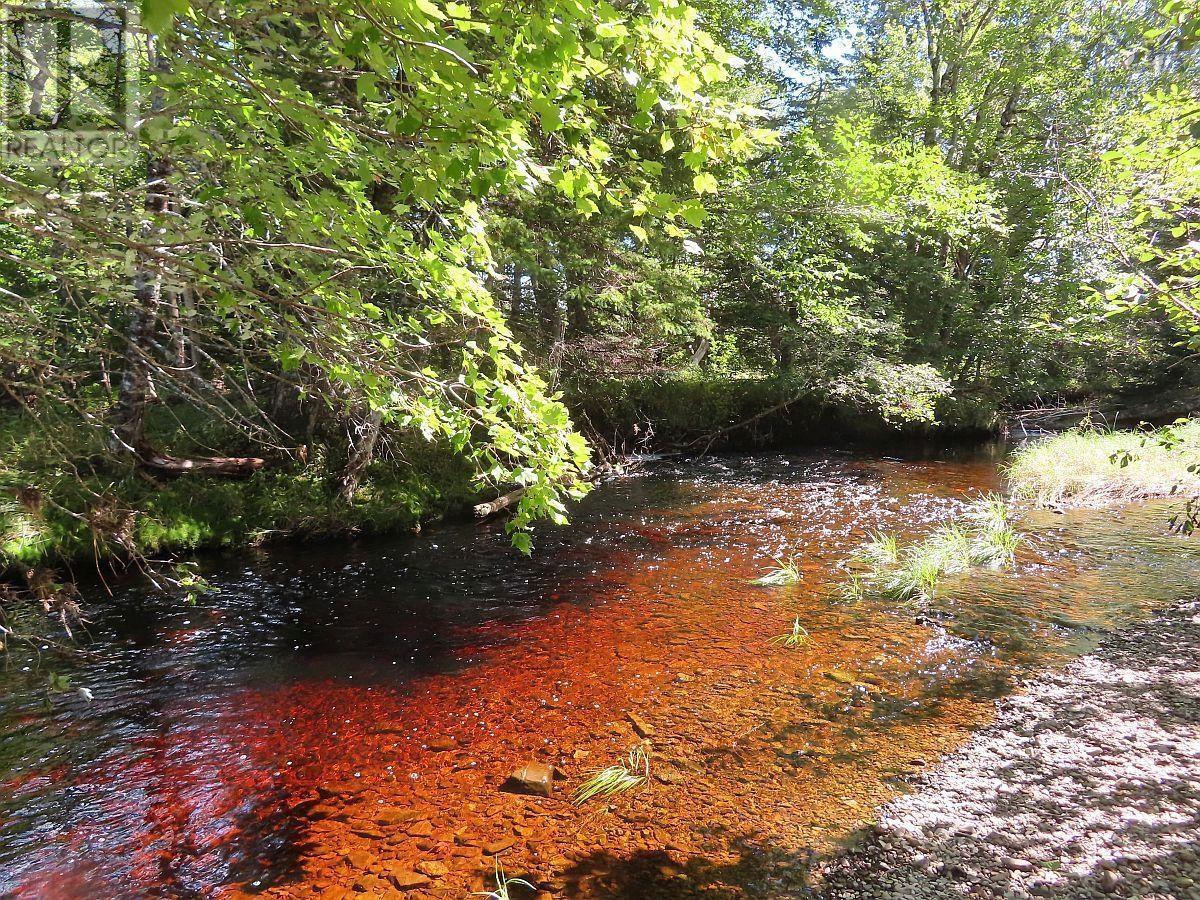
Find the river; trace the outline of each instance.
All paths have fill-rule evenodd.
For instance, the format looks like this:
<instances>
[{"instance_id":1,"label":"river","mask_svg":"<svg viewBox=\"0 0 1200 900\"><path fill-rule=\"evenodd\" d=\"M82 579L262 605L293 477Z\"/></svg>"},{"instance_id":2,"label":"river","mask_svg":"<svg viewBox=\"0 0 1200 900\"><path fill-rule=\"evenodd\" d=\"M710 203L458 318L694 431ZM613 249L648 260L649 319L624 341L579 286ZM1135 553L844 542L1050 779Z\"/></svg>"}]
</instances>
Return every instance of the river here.
<instances>
[{"instance_id":1,"label":"river","mask_svg":"<svg viewBox=\"0 0 1200 900\"><path fill-rule=\"evenodd\" d=\"M89 589L87 658L78 663L10 657L0 691L0 894L47 898L390 895L459 897L494 886L495 860L554 897L778 897L801 891L810 859L844 842L913 777L991 718L995 700L1033 673L1092 647L1101 635L1195 589L1200 559L1193 542L1167 533L1164 503L1114 510L1022 511L1016 525L1025 536L1014 570L960 576L927 608L837 600L831 590L846 577L839 564L874 527L918 537L982 493L1001 489L1001 446L889 456L839 452L715 456L693 461L649 461L634 474L602 485L575 510L571 526L539 530L532 559L510 551L501 524L440 526L417 536L312 545L283 545L202 559L205 575L218 590L188 605L127 581ZM576 807L570 793L590 771L618 761L642 738L649 735L650 782L629 794ZM508 773L530 759L556 766L559 786L550 799L500 791ZM800 555L805 579L795 586L763 587L747 583L780 556ZM770 643L799 617L813 640L797 650ZM48 670L67 675L94 697L45 690Z\"/></svg>"}]
</instances>

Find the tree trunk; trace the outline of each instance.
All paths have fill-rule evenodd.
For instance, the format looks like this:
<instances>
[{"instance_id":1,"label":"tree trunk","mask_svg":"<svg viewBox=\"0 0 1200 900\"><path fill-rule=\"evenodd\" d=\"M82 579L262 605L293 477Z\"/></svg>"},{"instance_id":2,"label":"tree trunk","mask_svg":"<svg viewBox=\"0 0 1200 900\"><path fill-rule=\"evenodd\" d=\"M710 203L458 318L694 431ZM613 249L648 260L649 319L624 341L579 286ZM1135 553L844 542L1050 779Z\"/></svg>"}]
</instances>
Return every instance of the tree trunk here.
<instances>
[{"instance_id":1,"label":"tree trunk","mask_svg":"<svg viewBox=\"0 0 1200 900\"><path fill-rule=\"evenodd\" d=\"M372 409L358 429L358 439L354 442L346 465L340 479L338 494L339 498L346 502L351 501L366 469L374 458L376 445L382 429L382 412Z\"/></svg>"},{"instance_id":2,"label":"tree trunk","mask_svg":"<svg viewBox=\"0 0 1200 900\"><path fill-rule=\"evenodd\" d=\"M988 177L991 173L1002 149L1001 145L1016 123L1021 92L1019 87L1014 87L1009 94L1005 106L1000 115L998 129L992 146L989 151L979 162L977 171L980 176Z\"/></svg>"},{"instance_id":3,"label":"tree trunk","mask_svg":"<svg viewBox=\"0 0 1200 900\"><path fill-rule=\"evenodd\" d=\"M112 412L111 442L113 449L138 455L144 443L145 415L152 389L150 355L159 306L162 300L163 276L161 261L151 250L161 244L165 231L165 217L170 205L169 180L172 166L168 158L150 152L146 163L144 209L146 213L140 236L146 248L139 252L133 285L134 303L127 328L124 361L117 402ZM166 72L166 62L155 39L150 36L147 47L148 67L157 74ZM151 96L151 114L160 114L165 106L162 90L156 86Z\"/></svg>"},{"instance_id":4,"label":"tree trunk","mask_svg":"<svg viewBox=\"0 0 1200 900\"><path fill-rule=\"evenodd\" d=\"M146 411L154 394L153 373L153 355L156 335L165 318L170 325L170 365L186 364L177 294L167 304L164 294L164 262L161 252L167 230L167 219L172 200L171 180L172 162L166 155L149 151L146 165L144 209L146 214L140 236L143 247L139 252L133 282L133 303L126 332L124 363L116 403L111 413L110 446L114 452L130 455L142 467L170 474L198 473L228 476L246 476L261 468L265 461L256 457L219 457L184 459L154 450L148 444L145 434ZM150 70L160 75L168 72L166 60L154 38L150 38L147 53ZM151 97L152 114L161 115L166 106L161 88L155 87Z\"/></svg>"},{"instance_id":5,"label":"tree trunk","mask_svg":"<svg viewBox=\"0 0 1200 900\"><path fill-rule=\"evenodd\" d=\"M517 329L521 313L522 289L522 283L523 273L518 263L514 262L512 268L510 294L509 327L515 333Z\"/></svg>"},{"instance_id":6,"label":"tree trunk","mask_svg":"<svg viewBox=\"0 0 1200 900\"><path fill-rule=\"evenodd\" d=\"M152 388L150 356L150 347L157 321L156 311L162 301L163 279L160 262L144 250L139 256L138 267L134 277L134 303L126 333L124 368L121 378L117 402L113 410L111 433L115 450L138 454L144 443L145 415ZM160 239L165 231L162 220L169 203L167 181L170 171L170 162L165 158L152 156L147 163L145 209L149 218L143 230L143 240L149 245Z\"/></svg>"}]
</instances>

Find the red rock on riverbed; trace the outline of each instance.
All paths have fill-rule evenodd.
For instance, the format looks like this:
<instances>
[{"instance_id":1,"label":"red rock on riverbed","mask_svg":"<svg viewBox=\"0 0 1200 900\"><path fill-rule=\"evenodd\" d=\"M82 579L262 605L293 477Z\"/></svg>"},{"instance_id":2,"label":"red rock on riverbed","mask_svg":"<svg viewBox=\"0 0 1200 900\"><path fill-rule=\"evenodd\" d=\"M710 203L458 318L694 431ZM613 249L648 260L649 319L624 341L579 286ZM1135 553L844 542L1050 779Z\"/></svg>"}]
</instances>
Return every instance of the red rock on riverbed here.
<instances>
[{"instance_id":1,"label":"red rock on riverbed","mask_svg":"<svg viewBox=\"0 0 1200 900\"><path fill-rule=\"evenodd\" d=\"M548 797L553 793L554 767L544 763L531 761L513 771L502 788L509 792Z\"/></svg>"}]
</instances>

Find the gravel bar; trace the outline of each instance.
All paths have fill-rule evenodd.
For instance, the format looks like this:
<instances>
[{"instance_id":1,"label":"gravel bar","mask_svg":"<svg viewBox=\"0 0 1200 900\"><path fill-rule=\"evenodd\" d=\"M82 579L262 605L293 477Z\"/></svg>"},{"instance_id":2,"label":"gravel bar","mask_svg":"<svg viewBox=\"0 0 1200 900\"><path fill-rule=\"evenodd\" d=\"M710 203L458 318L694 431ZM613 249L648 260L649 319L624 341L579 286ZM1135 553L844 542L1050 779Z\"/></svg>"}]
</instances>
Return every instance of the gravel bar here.
<instances>
[{"instance_id":1,"label":"gravel bar","mask_svg":"<svg viewBox=\"0 0 1200 900\"><path fill-rule=\"evenodd\" d=\"M1093 653L1032 681L1027 690L1000 703L997 720L930 771L912 793L883 807L872 833L856 847L826 864L818 893L825 900L881 898L1097 898L1118 897L1200 899L1200 603L1190 601L1108 639Z\"/></svg>"}]
</instances>

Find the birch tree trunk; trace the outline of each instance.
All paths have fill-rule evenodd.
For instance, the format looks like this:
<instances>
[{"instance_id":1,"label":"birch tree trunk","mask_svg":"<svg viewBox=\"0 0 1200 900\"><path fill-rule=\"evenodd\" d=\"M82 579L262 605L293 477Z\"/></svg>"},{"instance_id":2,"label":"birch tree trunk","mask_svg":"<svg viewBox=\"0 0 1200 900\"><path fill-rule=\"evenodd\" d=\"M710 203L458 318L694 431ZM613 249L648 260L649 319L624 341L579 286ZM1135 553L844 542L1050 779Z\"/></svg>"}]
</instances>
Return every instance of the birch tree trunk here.
<instances>
[{"instance_id":1,"label":"birch tree trunk","mask_svg":"<svg viewBox=\"0 0 1200 900\"><path fill-rule=\"evenodd\" d=\"M170 207L170 160L151 151L148 155L146 166L144 207L146 216L140 235L144 248L139 252L133 282L133 303L125 335L124 368L121 376L117 402L113 410L111 434L113 449L141 457L145 442L145 413L153 390L151 345L158 322L158 310L163 298L163 267L155 248L161 244L166 231L166 215ZM150 36L147 47L149 70L157 75L167 71L155 37ZM161 86L155 85L151 97L152 114L160 114L165 106Z\"/></svg>"}]
</instances>

